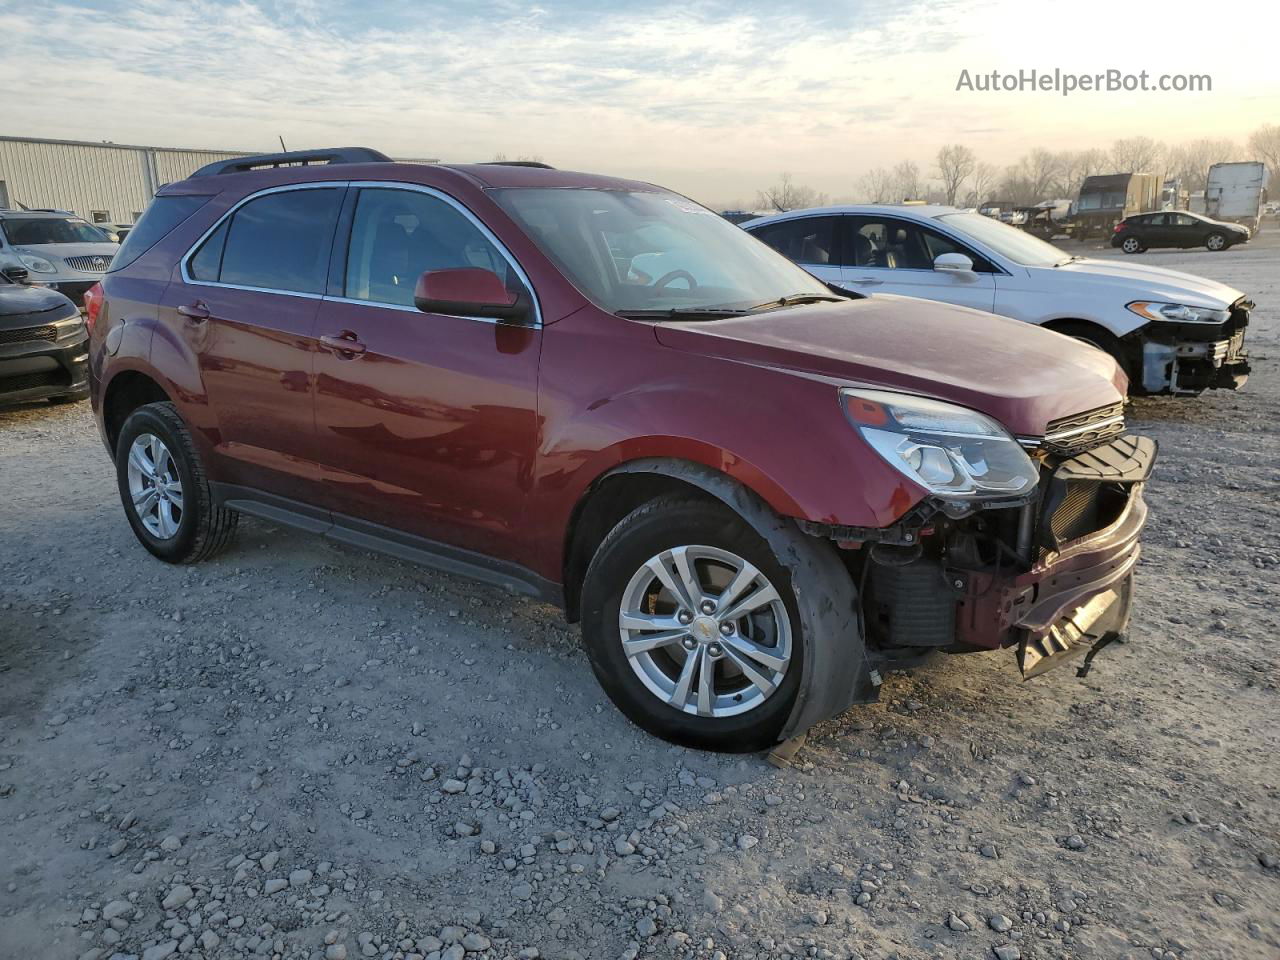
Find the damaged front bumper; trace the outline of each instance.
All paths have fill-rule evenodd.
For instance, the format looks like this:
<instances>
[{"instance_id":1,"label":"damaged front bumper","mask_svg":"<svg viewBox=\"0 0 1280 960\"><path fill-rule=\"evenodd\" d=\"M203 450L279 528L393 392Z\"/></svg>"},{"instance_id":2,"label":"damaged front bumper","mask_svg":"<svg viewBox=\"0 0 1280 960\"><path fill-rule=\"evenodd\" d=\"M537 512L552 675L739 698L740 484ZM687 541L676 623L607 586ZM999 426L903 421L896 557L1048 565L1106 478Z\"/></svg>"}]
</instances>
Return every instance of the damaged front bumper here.
<instances>
[{"instance_id":1,"label":"damaged front bumper","mask_svg":"<svg viewBox=\"0 0 1280 960\"><path fill-rule=\"evenodd\" d=\"M1016 646L1021 673L1028 679L1082 655L1088 656L1125 634L1128 626L1134 570L1140 555L1140 536L1148 514L1141 492L1156 460L1156 441L1143 437L1123 436L1105 445L1062 462L1053 468L1038 504L1023 509L1039 509L1038 530L1029 567L1010 574L988 569L951 570L955 583L963 583L956 634L958 643L972 649Z\"/></svg>"},{"instance_id":2,"label":"damaged front bumper","mask_svg":"<svg viewBox=\"0 0 1280 960\"><path fill-rule=\"evenodd\" d=\"M1241 300L1232 305L1228 320L1221 324L1175 323L1152 323L1135 332L1127 341L1133 382L1144 394L1167 394L1196 395L1207 389L1239 389L1247 381L1250 369L1244 342L1252 301Z\"/></svg>"}]
</instances>

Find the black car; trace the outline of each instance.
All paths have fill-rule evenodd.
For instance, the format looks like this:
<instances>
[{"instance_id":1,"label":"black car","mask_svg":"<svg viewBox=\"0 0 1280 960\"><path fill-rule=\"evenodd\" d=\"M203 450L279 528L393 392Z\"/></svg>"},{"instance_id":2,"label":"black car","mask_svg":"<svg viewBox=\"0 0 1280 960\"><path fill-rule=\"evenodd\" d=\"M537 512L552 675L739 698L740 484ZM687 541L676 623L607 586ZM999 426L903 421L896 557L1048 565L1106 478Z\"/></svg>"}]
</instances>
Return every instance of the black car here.
<instances>
[{"instance_id":1,"label":"black car","mask_svg":"<svg viewBox=\"0 0 1280 960\"><path fill-rule=\"evenodd\" d=\"M1149 248L1171 247L1184 248L1203 246L1212 251L1224 250L1235 244L1248 242L1251 235L1248 228L1237 224L1214 220L1199 214L1182 211L1167 211L1134 215L1126 218L1116 225L1111 240L1111 246L1120 248L1127 254L1139 253Z\"/></svg>"},{"instance_id":2,"label":"black car","mask_svg":"<svg viewBox=\"0 0 1280 960\"><path fill-rule=\"evenodd\" d=\"M87 365L87 330L79 310L71 300L54 290L25 284L25 271L12 268L0 273L0 405L45 399L55 402L72 402L87 398L89 389Z\"/></svg>"}]
</instances>

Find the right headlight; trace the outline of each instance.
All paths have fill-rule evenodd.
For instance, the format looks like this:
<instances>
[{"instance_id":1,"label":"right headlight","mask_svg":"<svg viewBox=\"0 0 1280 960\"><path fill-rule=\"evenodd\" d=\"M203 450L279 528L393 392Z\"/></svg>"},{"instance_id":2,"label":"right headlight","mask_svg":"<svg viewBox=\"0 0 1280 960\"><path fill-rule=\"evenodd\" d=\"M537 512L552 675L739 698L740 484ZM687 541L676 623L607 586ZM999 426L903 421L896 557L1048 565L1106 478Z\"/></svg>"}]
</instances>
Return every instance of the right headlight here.
<instances>
[{"instance_id":1,"label":"right headlight","mask_svg":"<svg viewBox=\"0 0 1280 960\"><path fill-rule=\"evenodd\" d=\"M57 273L56 269L51 262L43 258L32 255L22 254L18 256L21 261L29 270L40 273Z\"/></svg>"},{"instance_id":2,"label":"right headlight","mask_svg":"<svg viewBox=\"0 0 1280 960\"><path fill-rule=\"evenodd\" d=\"M939 401L884 391L843 388L839 394L846 417L873 449L892 466L939 497L950 500L969 500L996 497L1014 497L1030 492L1039 481L1039 470L1015 439L995 420L971 409Z\"/></svg>"},{"instance_id":3,"label":"right headlight","mask_svg":"<svg viewBox=\"0 0 1280 960\"><path fill-rule=\"evenodd\" d=\"M1229 311L1168 302L1135 301L1128 304L1126 308L1147 320L1201 323L1224 323L1229 317Z\"/></svg>"}]
</instances>

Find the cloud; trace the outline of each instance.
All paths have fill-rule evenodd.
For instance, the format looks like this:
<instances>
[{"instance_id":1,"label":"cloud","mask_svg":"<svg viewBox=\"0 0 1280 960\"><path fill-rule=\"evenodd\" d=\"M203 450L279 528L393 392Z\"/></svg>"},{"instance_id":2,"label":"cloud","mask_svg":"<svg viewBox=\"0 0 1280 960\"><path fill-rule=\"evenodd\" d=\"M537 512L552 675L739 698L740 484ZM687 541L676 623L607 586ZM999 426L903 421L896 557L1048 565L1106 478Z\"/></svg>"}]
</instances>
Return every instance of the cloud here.
<instances>
[{"instance_id":1,"label":"cloud","mask_svg":"<svg viewBox=\"0 0 1280 960\"><path fill-rule=\"evenodd\" d=\"M291 147L361 142L396 155L469 160L533 152L561 165L661 180L699 195L748 196L783 169L837 195L848 192L863 169L909 156L926 165L937 145L971 130L993 131L974 146L1026 145L1028 122L1045 131L1045 103L956 96L953 83L962 62L985 68L1009 50L1026 50L992 25L1022 22L1014 0L817 3L712 0L617 7L572 0L531 6L502 0L408 3L391 0L102 0L0 1L0 20L6 32L0 87L7 91L4 133L182 146L271 149L282 134ZM1078 140L1078 125L1067 106L1048 101L1068 120L1061 137ZM1031 43L1033 58L1049 52Z\"/></svg>"}]
</instances>

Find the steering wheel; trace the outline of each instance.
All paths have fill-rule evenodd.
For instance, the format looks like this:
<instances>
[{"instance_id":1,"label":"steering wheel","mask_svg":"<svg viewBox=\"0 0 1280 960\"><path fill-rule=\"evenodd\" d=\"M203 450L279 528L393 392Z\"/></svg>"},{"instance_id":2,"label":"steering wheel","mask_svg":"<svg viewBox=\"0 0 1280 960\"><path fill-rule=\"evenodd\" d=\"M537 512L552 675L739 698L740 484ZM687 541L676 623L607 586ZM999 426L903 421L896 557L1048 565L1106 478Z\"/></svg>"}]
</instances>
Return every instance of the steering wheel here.
<instances>
[{"instance_id":1,"label":"steering wheel","mask_svg":"<svg viewBox=\"0 0 1280 960\"><path fill-rule=\"evenodd\" d=\"M688 271L681 269L676 269L665 274L661 277L653 284L654 288L664 288L670 283L678 279L683 279L687 281L690 290L697 289L698 284L696 280Z\"/></svg>"}]
</instances>

